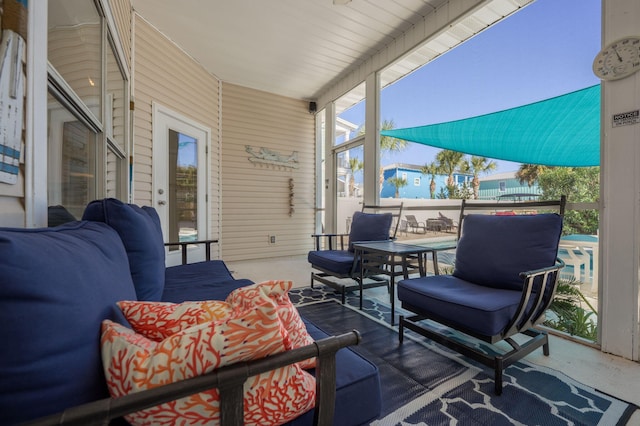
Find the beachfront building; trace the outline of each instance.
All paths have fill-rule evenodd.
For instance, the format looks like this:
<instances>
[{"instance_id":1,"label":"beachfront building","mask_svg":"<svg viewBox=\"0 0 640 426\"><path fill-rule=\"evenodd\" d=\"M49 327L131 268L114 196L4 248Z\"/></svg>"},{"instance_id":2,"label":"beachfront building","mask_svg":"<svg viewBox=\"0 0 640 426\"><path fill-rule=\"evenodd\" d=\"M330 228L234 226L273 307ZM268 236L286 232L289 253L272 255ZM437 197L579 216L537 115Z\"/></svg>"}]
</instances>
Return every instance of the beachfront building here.
<instances>
[{"instance_id":1,"label":"beachfront building","mask_svg":"<svg viewBox=\"0 0 640 426\"><path fill-rule=\"evenodd\" d=\"M479 199L488 200L508 199L517 200L525 200L536 199L542 192L536 183L530 186L526 183L520 183L514 172L505 172L484 176L479 178L480 183L479 190Z\"/></svg>"},{"instance_id":2,"label":"beachfront building","mask_svg":"<svg viewBox=\"0 0 640 426\"><path fill-rule=\"evenodd\" d=\"M431 175L422 173L420 166L410 164L395 163L383 167L383 179L380 197L385 198L426 199L432 198L430 189L431 185ZM447 194L447 175L437 174L434 178L436 185L434 193L434 198L438 198L439 194ZM453 176L455 183L461 188L464 184L470 185L471 175L459 173L455 173ZM399 178L408 183L404 186L398 187L392 183L394 178ZM399 196L396 198L396 190Z\"/></svg>"}]
</instances>

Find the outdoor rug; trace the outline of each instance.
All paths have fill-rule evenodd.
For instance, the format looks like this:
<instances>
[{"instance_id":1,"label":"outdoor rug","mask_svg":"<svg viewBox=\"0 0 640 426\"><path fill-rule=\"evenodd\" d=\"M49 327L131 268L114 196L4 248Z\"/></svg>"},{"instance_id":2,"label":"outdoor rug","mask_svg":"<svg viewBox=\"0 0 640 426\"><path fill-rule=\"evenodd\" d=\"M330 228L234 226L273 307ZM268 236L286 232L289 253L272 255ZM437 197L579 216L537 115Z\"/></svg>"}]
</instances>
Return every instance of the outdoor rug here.
<instances>
[{"instance_id":1,"label":"outdoor rug","mask_svg":"<svg viewBox=\"0 0 640 426\"><path fill-rule=\"evenodd\" d=\"M329 334L340 334L356 328L362 335L361 343L351 348L376 364L380 370L383 406L381 417L373 425L520 425L624 425L637 407L577 382L557 371L521 361L505 370L503 395L494 395L493 371L423 337L407 331L403 345L399 345L397 328L389 325L389 308L382 302L365 297L363 311L357 310L358 298L352 295L346 306L339 303L339 295L320 289L291 289L290 296L302 315Z\"/></svg>"}]
</instances>

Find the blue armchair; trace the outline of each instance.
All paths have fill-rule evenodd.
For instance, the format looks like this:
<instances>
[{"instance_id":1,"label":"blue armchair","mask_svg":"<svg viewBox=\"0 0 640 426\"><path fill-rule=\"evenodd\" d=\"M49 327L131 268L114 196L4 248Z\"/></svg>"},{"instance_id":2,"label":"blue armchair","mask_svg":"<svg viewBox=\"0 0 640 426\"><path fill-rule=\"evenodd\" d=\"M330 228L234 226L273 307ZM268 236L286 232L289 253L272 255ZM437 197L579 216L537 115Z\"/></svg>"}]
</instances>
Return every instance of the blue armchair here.
<instances>
[{"instance_id":1,"label":"blue armchair","mask_svg":"<svg viewBox=\"0 0 640 426\"><path fill-rule=\"evenodd\" d=\"M376 275L365 268L361 280L359 259L354 255L353 242L390 240L395 239L402 212L403 204L390 206L363 206L363 211L354 213L349 234L313 234L315 250L308 252L308 260L312 267L311 278L311 287L314 288L314 280L322 283L340 292L343 305L348 291L360 290L360 308L362 308L362 293L364 289L369 288L389 285L388 279ZM365 210L388 211L385 213L366 213Z\"/></svg>"},{"instance_id":2,"label":"blue armchair","mask_svg":"<svg viewBox=\"0 0 640 426\"><path fill-rule=\"evenodd\" d=\"M557 258L565 201L564 197L559 201L549 202L549 206L558 207L560 214L550 213L506 216L482 214L461 214L461 236L458 243L454 270L451 275L437 275L403 280L398 283L398 296L403 308L416 315L400 318L399 337L402 344L405 327L494 369L496 395L502 394L502 370L542 346L545 355L550 354L547 332L533 327L544 319L544 313L552 301L556 290L559 271L565 264ZM476 339L492 344L505 340L512 348L508 353L496 347L483 350ZM462 337L453 335L444 327L434 327L423 320L431 320L467 335ZM517 343L510 337L520 334L530 337L523 343Z\"/></svg>"}]
</instances>

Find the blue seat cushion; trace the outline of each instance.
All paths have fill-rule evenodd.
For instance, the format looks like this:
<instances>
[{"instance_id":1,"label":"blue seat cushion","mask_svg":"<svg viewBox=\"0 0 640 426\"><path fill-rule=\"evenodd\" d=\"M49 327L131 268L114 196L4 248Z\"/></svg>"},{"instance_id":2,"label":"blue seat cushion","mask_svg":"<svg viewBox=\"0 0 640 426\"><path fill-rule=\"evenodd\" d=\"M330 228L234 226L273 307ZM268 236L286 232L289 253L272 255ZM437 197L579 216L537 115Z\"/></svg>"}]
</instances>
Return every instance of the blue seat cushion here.
<instances>
[{"instance_id":1,"label":"blue seat cushion","mask_svg":"<svg viewBox=\"0 0 640 426\"><path fill-rule=\"evenodd\" d=\"M160 301L162 297L165 278L165 252L163 238L159 216L154 208L146 206L142 207L131 204L126 204L116 199L109 198L89 203L83 215L83 220L103 222L115 229L120 236L127 252L130 268L138 299L148 301Z\"/></svg>"},{"instance_id":2,"label":"blue seat cushion","mask_svg":"<svg viewBox=\"0 0 640 426\"><path fill-rule=\"evenodd\" d=\"M320 251L312 251L308 253L308 262L312 265L332 272L339 275L350 275L354 261L354 253L347 250L322 250Z\"/></svg>"},{"instance_id":3,"label":"blue seat cushion","mask_svg":"<svg viewBox=\"0 0 640 426\"><path fill-rule=\"evenodd\" d=\"M520 273L554 265L557 257L559 241L562 229L562 217L556 214L547 214L502 216L473 214L465 217L462 229L462 234L457 246L455 266L453 275L461 279L480 285L504 289L521 290L524 281L519 277Z\"/></svg>"},{"instance_id":4,"label":"blue seat cushion","mask_svg":"<svg viewBox=\"0 0 640 426\"><path fill-rule=\"evenodd\" d=\"M101 322L105 319L125 321L115 303L121 300L135 300L136 296L128 265L127 255L120 237L113 229L103 223L75 221L54 228L32 229L0 229L0 332L2 347L0 355L0 424L13 424L61 411L67 408L109 396L101 363L100 338Z\"/></svg>"},{"instance_id":5,"label":"blue seat cushion","mask_svg":"<svg viewBox=\"0 0 640 426\"><path fill-rule=\"evenodd\" d=\"M342 348L336 354L336 398L335 405L334 426L347 426L368 424L380 415L382 405L379 372L377 366L355 352L348 348ZM286 424L292 426L313 425L313 410L312 410ZM328 337L327 333L303 318L309 334L316 340ZM315 375L315 370L309 371Z\"/></svg>"},{"instance_id":6,"label":"blue seat cushion","mask_svg":"<svg viewBox=\"0 0 640 426\"><path fill-rule=\"evenodd\" d=\"M349 237L349 251L353 252L353 242L378 241L388 240L390 235L390 229L393 218L392 213L375 214L371 213L355 212L352 219L351 227Z\"/></svg>"},{"instance_id":7,"label":"blue seat cushion","mask_svg":"<svg viewBox=\"0 0 640 426\"><path fill-rule=\"evenodd\" d=\"M165 271L165 285L162 297L162 302L180 303L186 301L213 300L224 300L235 289L253 284L253 281L245 279L234 279L224 262L220 260L213 260L169 267Z\"/></svg>"},{"instance_id":8,"label":"blue seat cushion","mask_svg":"<svg viewBox=\"0 0 640 426\"><path fill-rule=\"evenodd\" d=\"M447 320L452 327L460 326L485 336L494 336L500 334L509 323L517 309L521 296L521 291L495 288L479 285L448 275L437 275L403 280L399 281L397 287L398 299L411 305L418 307L424 312Z\"/></svg>"}]
</instances>

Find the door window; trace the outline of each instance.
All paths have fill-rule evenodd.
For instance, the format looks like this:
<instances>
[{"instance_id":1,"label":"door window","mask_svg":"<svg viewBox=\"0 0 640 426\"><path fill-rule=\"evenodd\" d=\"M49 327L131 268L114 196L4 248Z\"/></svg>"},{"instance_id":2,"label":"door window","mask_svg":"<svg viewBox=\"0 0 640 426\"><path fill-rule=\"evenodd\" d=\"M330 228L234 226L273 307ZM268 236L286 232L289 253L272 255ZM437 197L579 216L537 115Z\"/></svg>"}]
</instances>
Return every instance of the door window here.
<instances>
[{"instance_id":1,"label":"door window","mask_svg":"<svg viewBox=\"0 0 640 426\"><path fill-rule=\"evenodd\" d=\"M198 140L191 136L169 129L169 136L169 207L169 241L194 241L198 239L198 162Z\"/></svg>"}]
</instances>

